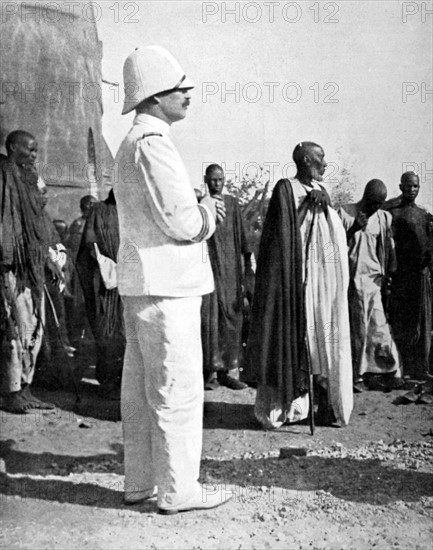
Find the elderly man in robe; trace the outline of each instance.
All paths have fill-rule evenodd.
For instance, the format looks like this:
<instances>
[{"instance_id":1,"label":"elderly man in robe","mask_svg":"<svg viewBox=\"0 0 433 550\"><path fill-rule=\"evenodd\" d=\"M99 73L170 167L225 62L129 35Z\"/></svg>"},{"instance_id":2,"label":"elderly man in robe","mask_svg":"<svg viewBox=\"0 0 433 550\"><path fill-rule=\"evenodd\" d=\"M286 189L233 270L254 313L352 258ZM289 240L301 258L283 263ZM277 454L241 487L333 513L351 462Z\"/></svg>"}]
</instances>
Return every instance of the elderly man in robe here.
<instances>
[{"instance_id":1,"label":"elderly man in robe","mask_svg":"<svg viewBox=\"0 0 433 550\"><path fill-rule=\"evenodd\" d=\"M398 348L402 357L404 376L424 380L429 375L429 357L431 338L432 316L431 276L430 272L431 258L431 249L429 241L429 213L416 205L415 201L420 189L419 177L413 172L406 172L401 177L401 196L386 202L385 207L392 216L392 224L396 248L397 266L391 287L390 320Z\"/></svg>"},{"instance_id":2,"label":"elderly man in robe","mask_svg":"<svg viewBox=\"0 0 433 550\"><path fill-rule=\"evenodd\" d=\"M208 250L215 283L215 291L203 297L201 312L203 357L205 389L214 389L217 383L233 390L241 390L247 387L239 378L242 324L243 318L242 310L243 300L242 286L247 283L251 288L254 275L251 264L251 251L248 245L239 204L233 196L223 195L225 179L223 169L217 164L210 164L206 170L204 180L209 190L210 196L221 198L224 202L226 210L226 217L216 228L215 232L208 241Z\"/></svg>"},{"instance_id":3,"label":"elderly man in robe","mask_svg":"<svg viewBox=\"0 0 433 550\"><path fill-rule=\"evenodd\" d=\"M293 158L298 170L295 178L280 180L275 186L269 206L262 234L257 268L251 327L244 370L244 380L258 386L255 408L256 417L267 428L279 427L284 423L303 419L308 415L309 405L308 387L309 371L314 375L318 405L318 422L328 425L336 420L343 425L348 424L353 405L350 335L347 293L349 278L346 237L340 218L331 207L328 195L321 184L326 167L323 148L313 142L303 142L294 147Z\"/></svg>"},{"instance_id":4,"label":"elderly man in robe","mask_svg":"<svg viewBox=\"0 0 433 550\"><path fill-rule=\"evenodd\" d=\"M46 269L52 280L58 283L64 279L60 269L49 256L50 237L46 227L43 211L43 204L37 186L38 177L35 164L37 159L38 145L33 135L23 130L15 130L7 136L5 145L7 152L7 157L0 155L0 304L1 390L3 399L2 408L10 413L25 414L31 409L53 409L54 405L43 402L33 395L30 388L34 376L37 357L40 350L44 327L45 313L44 285Z\"/></svg>"},{"instance_id":5,"label":"elderly man in robe","mask_svg":"<svg viewBox=\"0 0 433 550\"><path fill-rule=\"evenodd\" d=\"M391 276L396 268L395 250L391 227L392 219L390 214L380 209L384 204L387 194L387 190L382 180L374 179L367 183L362 199L357 203L342 206L338 211L347 234L350 276L349 293L349 304L354 382L354 390L358 392L364 390L364 383L371 389L394 389L403 386L400 368L399 356L386 316L381 294L387 292Z\"/></svg>"}]
</instances>

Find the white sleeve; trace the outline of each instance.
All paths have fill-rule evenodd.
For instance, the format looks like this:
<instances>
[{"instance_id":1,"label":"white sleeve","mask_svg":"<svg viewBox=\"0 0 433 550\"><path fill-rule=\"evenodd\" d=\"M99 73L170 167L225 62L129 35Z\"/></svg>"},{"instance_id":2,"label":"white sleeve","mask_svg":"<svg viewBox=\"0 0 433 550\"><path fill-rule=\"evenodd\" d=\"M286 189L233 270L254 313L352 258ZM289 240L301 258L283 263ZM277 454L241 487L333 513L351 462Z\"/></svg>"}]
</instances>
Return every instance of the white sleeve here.
<instances>
[{"instance_id":1,"label":"white sleeve","mask_svg":"<svg viewBox=\"0 0 433 550\"><path fill-rule=\"evenodd\" d=\"M163 232L172 238L181 241L200 242L210 237L215 230L215 221L209 209L203 205L199 205L180 156L169 138L165 136L152 136L138 140L136 150L135 161L138 168L139 175L143 182L146 199L150 207L155 222Z\"/></svg>"}]
</instances>

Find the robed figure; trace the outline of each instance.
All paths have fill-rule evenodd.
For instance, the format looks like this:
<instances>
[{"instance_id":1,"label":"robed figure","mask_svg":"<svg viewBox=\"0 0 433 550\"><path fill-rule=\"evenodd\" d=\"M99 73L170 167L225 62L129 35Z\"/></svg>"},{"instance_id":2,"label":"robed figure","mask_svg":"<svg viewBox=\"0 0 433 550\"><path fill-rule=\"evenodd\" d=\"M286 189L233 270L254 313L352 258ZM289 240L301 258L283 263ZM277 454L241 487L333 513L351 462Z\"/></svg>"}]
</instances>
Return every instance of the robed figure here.
<instances>
[{"instance_id":1,"label":"robed figure","mask_svg":"<svg viewBox=\"0 0 433 550\"><path fill-rule=\"evenodd\" d=\"M391 287L390 319L397 345L402 356L404 376L423 380L429 375L429 357L431 341L432 319L432 300L431 273L432 253L429 241L429 215L425 210L417 206L415 201L419 191L419 177L412 172L407 172L402 175L400 187L402 195L387 202L385 206L392 216L392 225L396 248L397 268Z\"/></svg>"},{"instance_id":2,"label":"robed figure","mask_svg":"<svg viewBox=\"0 0 433 550\"><path fill-rule=\"evenodd\" d=\"M213 389L216 378L220 384L234 390L245 389L246 385L238 380L242 349L241 340L242 335L244 287L251 288L251 279L255 279L251 264L251 251L248 244L240 206L234 197L222 194L225 180L222 168L214 163L207 168L204 180L208 186L210 197L219 197L225 202L225 219L217 225L215 232L207 242L207 248L214 278L215 290L210 294L203 296L201 312L201 330L203 354L203 369L206 389Z\"/></svg>"},{"instance_id":3,"label":"robed figure","mask_svg":"<svg viewBox=\"0 0 433 550\"><path fill-rule=\"evenodd\" d=\"M358 203L344 205L337 210L342 220L347 236L350 277L349 294L349 306L355 391L363 391L364 382L370 389L398 389L403 385L399 355L387 317L389 286L396 268L395 246L392 234L392 216L381 208L387 196L387 188L381 180L373 179L367 183L362 199Z\"/></svg>"},{"instance_id":4,"label":"robed figure","mask_svg":"<svg viewBox=\"0 0 433 550\"><path fill-rule=\"evenodd\" d=\"M77 268L83 290L88 318L96 343L97 355L96 378L101 385L105 396L114 398L119 395L125 344L125 335L122 303L115 283L109 284L105 275L104 268L113 265L112 273L114 274L119 246L119 233L117 209L112 189L106 200L95 204L87 218L80 247L77 258Z\"/></svg>"},{"instance_id":5,"label":"robed figure","mask_svg":"<svg viewBox=\"0 0 433 550\"><path fill-rule=\"evenodd\" d=\"M319 404L318 419L327 424L337 421L343 425L348 423L353 405L350 336L347 293L349 278L345 233L338 215L330 206L326 191L316 182L321 180L326 167L323 149L316 144L304 143L296 147L293 156L298 168L297 178L280 180L274 188L263 229L258 260L251 326L243 379L257 386L255 415L265 428L276 428L287 422L301 420L309 414L308 371L310 367L314 376Z\"/></svg>"}]
</instances>

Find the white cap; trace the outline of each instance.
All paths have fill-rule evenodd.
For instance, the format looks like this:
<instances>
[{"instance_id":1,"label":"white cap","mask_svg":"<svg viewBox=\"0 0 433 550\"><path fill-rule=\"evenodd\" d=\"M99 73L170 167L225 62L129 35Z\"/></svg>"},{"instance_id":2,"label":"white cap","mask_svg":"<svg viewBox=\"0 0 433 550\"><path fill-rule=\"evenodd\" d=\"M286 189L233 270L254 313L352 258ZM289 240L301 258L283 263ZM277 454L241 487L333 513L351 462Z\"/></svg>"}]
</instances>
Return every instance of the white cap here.
<instances>
[{"instance_id":1,"label":"white cap","mask_svg":"<svg viewBox=\"0 0 433 550\"><path fill-rule=\"evenodd\" d=\"M124 64L123 71L125 96L122 114L126 114L133 110L144 100L158 93L178 88L193 88L194 85L191 80L187 78L182 68L173 56L165 49L159 46L149 46L145 47L138 47L128 56Z\"/></svg>"}]
</instances>

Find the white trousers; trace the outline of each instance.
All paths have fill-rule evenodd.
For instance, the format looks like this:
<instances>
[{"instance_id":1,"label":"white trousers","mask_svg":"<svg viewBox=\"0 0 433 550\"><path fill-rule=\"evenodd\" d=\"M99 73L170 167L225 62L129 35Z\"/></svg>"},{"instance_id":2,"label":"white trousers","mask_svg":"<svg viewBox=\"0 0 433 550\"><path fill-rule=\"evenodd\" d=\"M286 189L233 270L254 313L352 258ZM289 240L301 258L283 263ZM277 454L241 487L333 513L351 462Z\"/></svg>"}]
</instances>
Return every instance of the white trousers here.
<instances>
[{"instance_id":1,"label":"white trousers","mask_svg":"<svg viewBox=\"0 0 433 550\"><path fill-rule=\"evenodd\" d=\"M121 407L125 454L125 493L145 496L156 485L158 489L158 506L165 508L175 507L202 491L198 482L202 444L202 422L204 397L202 371L202 353L200 333L200 317L201 297L172 298L149 296L123 296L124 314L127 339L122 380Z\"/></svg>"}]
</instances>

